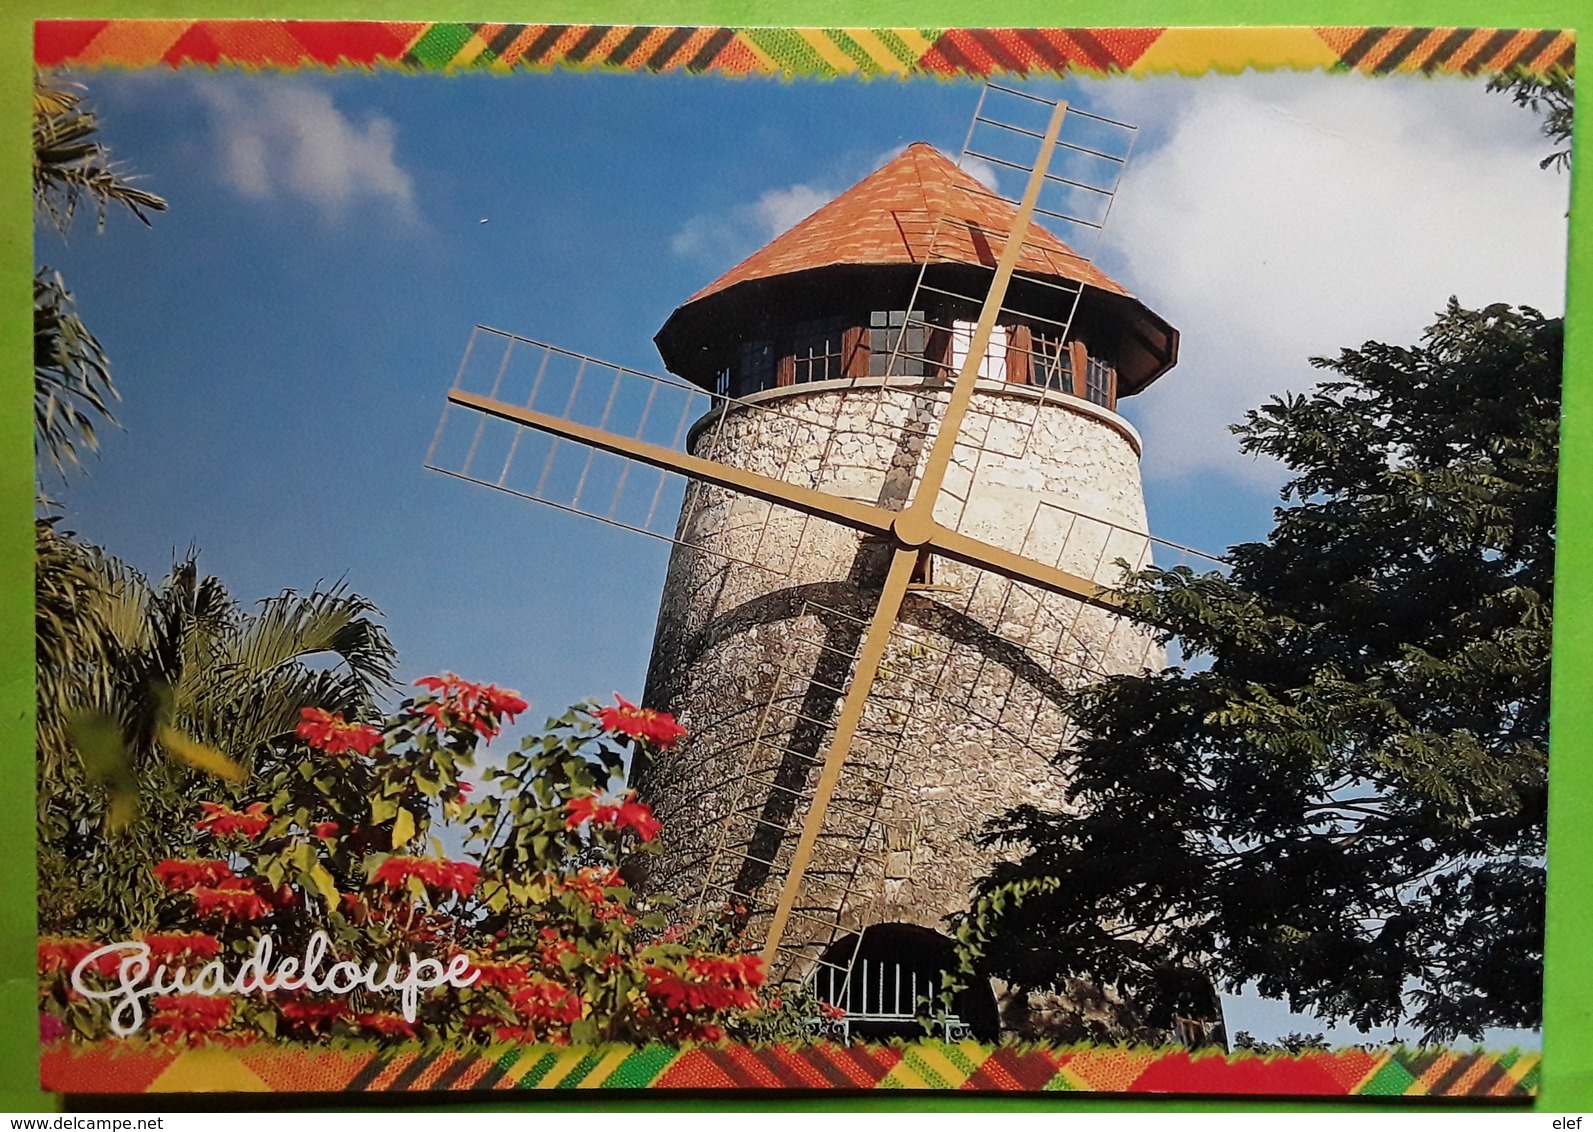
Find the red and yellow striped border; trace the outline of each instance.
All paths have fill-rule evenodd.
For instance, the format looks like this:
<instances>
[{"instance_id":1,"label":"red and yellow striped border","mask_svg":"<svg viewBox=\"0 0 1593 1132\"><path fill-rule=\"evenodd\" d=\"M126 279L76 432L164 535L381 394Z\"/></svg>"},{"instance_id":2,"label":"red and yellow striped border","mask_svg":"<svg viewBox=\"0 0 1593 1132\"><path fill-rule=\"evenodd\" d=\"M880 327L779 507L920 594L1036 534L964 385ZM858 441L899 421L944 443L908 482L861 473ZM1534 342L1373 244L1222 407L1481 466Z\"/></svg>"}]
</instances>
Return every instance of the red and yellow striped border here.
<instances>
[{"instance_id":1,"label":"red and yellow striped border","mask_svg":"<svg viewBox=\"0 0 1593 1132\"><path fill-rule=\"evenodd\" d=\"M445 1092L564 1089L952 1090L982 1092L1080 1091L1109 1093L1304 1096L1403 1096L1525 1099L1537 1090L1540 1057L1535 1052L1392 1048L1321 1051L1266 1057L1127 1047L1019 1047L925 1041L906 1045L814 1045L760 1047L506 1046L464 1050L338 1050L279 1044L179 1049L158 1045L110 1041L92 1045L59 1044L43 1051L41 1085L50 1091L107 1094L174 1092Z\"/></svg>"},{"instance_id":2,"label":"red and yellow striped border","mask_svg":"<svg viewBox=\"0 0 1593 1132\"><path fill-rule=\"evenodd\" d=\"M1536 73L1573 66L1574 35L1553 29L1372 27L946 29L942 28L762 28L263 20L129 20L45 20L35 24L35 61L43 67L100 67L391 68L424 71L570 68L794 77L1056 75L1068 72L1141 74L1323 68L1374 73L1496 73L1518 67Z\"/></svg>"}]
</instances>

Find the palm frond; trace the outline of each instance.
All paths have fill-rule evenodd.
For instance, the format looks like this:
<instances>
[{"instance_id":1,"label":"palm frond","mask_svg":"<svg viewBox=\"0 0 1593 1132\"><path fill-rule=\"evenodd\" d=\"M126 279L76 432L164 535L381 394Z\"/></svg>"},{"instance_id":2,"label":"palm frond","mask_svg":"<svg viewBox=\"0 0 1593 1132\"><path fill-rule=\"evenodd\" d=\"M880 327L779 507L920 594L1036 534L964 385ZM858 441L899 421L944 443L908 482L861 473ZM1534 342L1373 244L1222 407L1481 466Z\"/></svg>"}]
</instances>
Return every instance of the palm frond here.
<instances>
[{"instance_id":1,"label":"palm frond","mask_svg":"<svg viewBox=\"0 0 1593 1132\"><path fill-rule=\"evenodd\" d=\"M100 229L112 204L124 206L148 226L150 213L166 209L166 200L136 186L124 163L113 160L111 149L98 139L100 124L94 112L86 107L78 86L55 83L36 75L33 106L34 198L36 211L64 234L70 227L76 211L85 203L93 207Z\"/></svg>"},{"instance_id":2,"label":"palm frond","mask_svg":"<svg viewBox=\"0 0 1593 1132\"><path fill-rule=\"evenodd\" d=\"M262 753L293 741L302 708L312 706L343 714L349 718L364 718L373 703L370 686L349 671L332 669L314 670L299 666L285 666L271 672L245 676L237 670L225 686L216 687L189 706L182 719L191 735L225 748L231 757L251 768Z\"/></svg>"},{"instance_id":3,"label":"palm frond","mask_svg":"<svg viewBox=\"0 0 1593 1132\"><path fill-rule=\"evenodd\" d=\"M36 709L38 752L43 782L58 780L70 751L69 720L74 713L93 708L103 708L110 702L111 675L121 648L106 617L107 578L99 558L74 539L56 530L53 519L36 520L35 593Z\"/></svg>"},{"instance_id":4,"label":"palm frond","mask_svg":"<svg viewBox=\"0 0 1593 1132\"><path fill-rule=\"evenodd\" d=\"M112 379L105 351L77 314L74 301L59 275L43 267L34 277L34 401L36 458L46 459L63 476L69 467L81 467L83 450L97 451L99 423L117 424L110 405L121 398Z\"/></svg>"},{"instance_id":5,"label":"palm frond","mask_svg":"<svg viewBox=\"0 0 1593 1132\"><path fill-rule=\"evenodd\" d=\"M222 662L254 672L266 672L287 664L323 655L346 667L374 692L392 684L396 653L384 629L375 620L381 612L374 604L339 584L303 595L289 589L258 603L256 612L247 617L239 633L229 640Z\"/></svg>"}]
</instances>

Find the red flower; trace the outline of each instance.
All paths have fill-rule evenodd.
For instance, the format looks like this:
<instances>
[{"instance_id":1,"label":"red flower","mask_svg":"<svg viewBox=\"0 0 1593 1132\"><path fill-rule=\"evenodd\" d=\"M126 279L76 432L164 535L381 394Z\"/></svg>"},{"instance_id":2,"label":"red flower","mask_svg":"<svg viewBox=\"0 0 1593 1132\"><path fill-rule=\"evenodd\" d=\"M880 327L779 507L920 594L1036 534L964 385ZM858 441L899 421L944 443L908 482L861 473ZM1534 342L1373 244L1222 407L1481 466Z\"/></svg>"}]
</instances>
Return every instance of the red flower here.
<instances>
[{"instance_id":1,"label":"red flower","mask_svg":"<svg viewBox=\"0 0 1593 1132\"><path fill-rule=\"evenodd\" d=\"M599 904L607 899L609 888L623 887L624 883L617 870L609 868L588 867L580 869L577 873L560 878L558 883L561 890L573 892L594 904Z\"/></svg>"},{"instance_id":2,"label":"red flower","mask_svg":"<svg viewBox=\"0 0 1593 1132\"><path fill-rule=\"evenodd\" d=\"M405 888L410 877L418 878L428 889L452 892L466 897L473 892L479 880L480 866L474 863L395 856L386 859L377 869L370 882L396 890Z\"/></svg>"},{"instance_id":3,"label":"red flower","mask_svg":"<svg viewBox=\"0 0 1593 1132\"><path fill-rule=\"evenodd\" d=\"M508 722L512 722L515 716L527 710L529 706L528 702L512 691L499 689L489 683L481 691L489 711L504 718Z\"/></svg>"},{"instance_id":4,"label":"red flower","mask_svg":"<svg viewBox=\"0 0 1593 1132\"><path fill-rule=\"evenodd\" d=\"M684 972L652 965L642 969L648 983L648 995L668 1012L678 1014L755 1008L757 1004L756 989L765 978L761 956L749 954L740 956L693 956L686 959Z\"/></svg>"},{"instance_id":5,"label":"red flower","mask_svg":"<svg viewBox=\"0 0 1593 1132\"><path fill-rule=\"evenodd\" d=\"M686 735L686 731L678 725L672 715L630 704L616 693L617 706L598 709L595 713L599 725L606 731L618 733L648 741L662 749L670 749L678 740Z\"/></svg>"},{"instance_id":6,"label":"red flower","mask_svg":"<svg viewBox=\"0 0 1593 1132\"><path fill-rule=\"evenodd\" d=\"M533 1021L568 1025L581 1019L584 1007L580 995L571 988L539 977L510 995L510 1003L519 1014Z\"/></svg>"},{"instance_id":7,"label":"red flower","mask_svg":"<svg viewBox=\"0 0 1593 1132\"><path fill-rule=\"evenodd\" d=\"M606 922L617 919L621 920L627 926L632 926L636 921L637 917L618 903L603 902L594 906L593 913L599 921ZM609 959L616 958L609 955Z\"/></svg>"},{"instance_id":8,"label":"red flower","mask_svg":"<svg viewBox=\"0 0 1593 1132\"><path fill-rule=\"evenodd\" d=\"M571 940L566 938L555 929L550 927L543 927L539 933L540 943L538 949L538 956L544 966L551 970L563 969L560 960L562 955L577 951L577 945Z\"/></svg>"},{"instance_id":9,"label":"red flower","mask_svg":"<svg viewBox=\"0 0 1593 1132\"><path fill-rule=\"evenodd\" d=\"M371 726L345 721L341 713L332 713L320 708L306 707L301 709L301 722L297 728L297 735L311 747L328 754L340 754L352 751L364 756L381 744L383 737L380 730Z\"/></svg>"},{"instance_id":10,"label":"red flower","mask_svg":"<svg viewBox=\"0 0 1593 1132\"><path fill-rule=\"evenodd\" d=\"M316 824L313 828L313 832L316 837L324 840L333 838L337 835L339 827L335 821L324 821Z\"/></svg>"},{"instance_id":11,"label":"red flower","mask_svg":"<svg viewBox=\"0 0 1593 1132\"><path fill-rule=\"evenodd\" d=\"M269 827L273 819L266 811L266 803L254 802L241 812L215 802L201 802L200 805L206 815L193 825L196 830L222 836L240 834L250 841L255 839Z\"/></svg>"},{"instance_id":12,"label":"red flower","mask_svg":"<svg viewBox=\"0 0 1593 1132\"><path fill-rule=\"evenodd\" d=\"M99 943L90 940L42 938L37 943L38 970L42 974L71 973L82 959L100 947ZM107 977L113 977L117 974L122 956L109 954L97 959L92 969Z\"/></svg>"},{"instance_id":13,"label":"red flower","mask_svg":"<svg viewBox=\"0 0 1593 1132\"><path fill-rule=\"evenodd\" d=\"M65 1037L68 1031L66 1024L58 1017L52 1014L41 1012L39 1016L40 1036L41 1042L46 1043Z\"/></svg>"},{"instance_id":14,"label":"red flower","mask_svg":"<svg viewBox=\"0 0 1593 1132\"><path fill-rule=\"evenodd\" d=\"M215 885L225 880L235 879L235 874L223 860L181 860L167 858L152 868L152 874L171 891L188 891L202 885Z\"/></svg>"},{"instance_id":15,"label":"red flower","mask_svg":"<svg viewBox=\"0 0 1593 1132\"><path fill-rule=\"evenodd\" d=\"M847 1016L847 1012L839 1006L826 1002L818 1002L818 1008L821 1016L827 1019L836 1020L842 1019Z\"/></svg>"},{"instance_id":16,"label":"red flower","mask_svg":"<svg viewBox=\"0 0 1593 1132\"><path fill-rule=\"evenodd\" d=\"M439 731L471 728L488 740L495 736L504 722L512 722L514 717L528 708L528 703L516 693L498 688L494 685L469 682L449 673L442 676L430 676L419 679L414 684L431 692L434 698L430 702L416 703L414 710L430 719Z\"/></svg>"},{"instance_id":17,"label":"red flower","mask_svg":"<svg viewBox=\"0 0 1593 1132\"><path fill-rule=\"evenodd\" d=\"M567 828L576 828L589 821L596 825L601 826L613 824L620 808L616 805L601 803L595 793L569 799L565 805Z\"/></svg>"},{"instance_id":18,"label":"red flower","mask_svg":"<svg viewBox=\"0 0 1593 1132\"><path fill-rule=\"evenodd\" d=\"M626 800L619 808L615 823L622 828L630 828L636 831L641 841L648 842L657 837L661 825L647 804L635 801L628 795Z\"/></svg>"},{"instance_id":19,"label":"red flower","mask_svg":"<svg viewBox=\"0 0 1593 1132\"><path fill-rule=\"evenodd\" d=\"M272 908L251 883L243 882L222 886L193 888L190 893L195 900L196 910L201 916L214 916L229 920L252 921L267 915Z\"/></svg>"},{"instance_id":20,"label":"red flower","mask_svg":"<svg viewBox=\"0 0 1593 1132\"><path fill-rule=\"evenodd\" d=\"M516 963L473 960L472 965L479 973L475 986L480 987L495 987L502 990L512 990L522 985L532 974L526 966Z\"/></svg>"},{"instance_id":21,"label":"red flower","mask_svg":"<svg viewBox=\"0 0 1593 1132\"><path fill-rule=\"evenodd\" d=\"M164 933L144 936L143 942L149 947L153 962L171 964L178 961L191 961L208 960L216 957L220 950L220 942L213 936L202 933Z\"/></svg>"},{"instance_id":22,"label":"red flower","mask_svg":"<svg viewBox=\"0 0 1593 1132\"><path fill-rule=\"evenodd\" d=\"M152 1032L163 1034L172 1039L211 1032L225 1026L231 1018L231 1001L225 998L191 994L155 997L154 1002L155 1012L147 1025Z\"/></svg>"},{"instance_id":23,"label":"red flower","mask_svg":"<svg viewBox=\"0 0 1593 1132\"><path fill-rule=\"evenodd\" d=\"M599 801L596 795L586 795L570 799L565 805L567 828L576 828L588 821L598 827L612 826L634 829L643 842L654 840L662 826L648 805L634 800L634 792L629 792L618 802L607 803Z\"/></svg>"},{"instance_id":24,"label":"red flower","mask_svg":"<svg viewBox=\"0 0 1593 1132\"><path fill-rule=\"evenodd\" d=\"M280 1003L278 1009L282 1018L293 1025L305 1029L314 1034L347 1016L349 1012L347 1003L339 1000L321 1001L298 999L290 999Z\"/></svg>"},{"instance_id":25,"label":"red flower","mask_svg":"<svg viewBox=\"0 0 1593 1132\"><path fill-rule=\"evenodd\" d=\"M390 1037L397 1037L413 1039L417 1036L414 1024L405 1019L402 1015L388 1012L375 1012L357 1015L355 1021L361 1028Z\"/></svg>"}]
</instances>

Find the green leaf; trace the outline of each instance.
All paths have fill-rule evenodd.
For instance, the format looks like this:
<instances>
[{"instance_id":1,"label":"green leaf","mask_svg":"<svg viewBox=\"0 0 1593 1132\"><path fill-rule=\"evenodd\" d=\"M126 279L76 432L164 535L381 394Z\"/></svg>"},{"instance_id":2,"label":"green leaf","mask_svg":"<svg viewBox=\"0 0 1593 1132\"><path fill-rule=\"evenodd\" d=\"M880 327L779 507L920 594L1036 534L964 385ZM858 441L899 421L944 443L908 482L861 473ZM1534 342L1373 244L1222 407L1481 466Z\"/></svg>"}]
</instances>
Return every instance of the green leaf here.
<instances>
[{"instance_id":1,"label":"green leaf","mask_svg":"<svg viewBox=\"0 0 1593 1132\"><path fill-rule=\"evenodd\" d=\"M335 880L331 874L320 861L315 861L308 871L310 879L325 902L329 914L336 911L339 895Z\"/></svg>"},{"instance_id":2,"label":"green leaf","mask_svg":"<svg viewBox=\"0 0 1593 1132\"><path fill-rule=\"evenodd\" d=\"M392 847L395 851L399 850L415 836L416 827L413 815L408 809L399 808L396 815L393 832Z\"/></svg>"}]
</instances>

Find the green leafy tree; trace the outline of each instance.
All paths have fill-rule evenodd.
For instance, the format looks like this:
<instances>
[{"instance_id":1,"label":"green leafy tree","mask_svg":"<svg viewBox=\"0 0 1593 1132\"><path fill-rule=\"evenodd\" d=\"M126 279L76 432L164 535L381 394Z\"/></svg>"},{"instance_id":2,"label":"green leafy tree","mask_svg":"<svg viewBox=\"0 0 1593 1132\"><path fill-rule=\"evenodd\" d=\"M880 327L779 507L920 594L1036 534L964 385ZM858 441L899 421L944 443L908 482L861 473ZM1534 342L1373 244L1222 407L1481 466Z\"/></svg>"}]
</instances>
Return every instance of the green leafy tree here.
<instances>
[{"instance_id":1,"label":"green leafy tree","mask_svg":"<svg viewBox=\"0 0 1593 1132\"><path fill-rule=\"evenodd\" d=\"M1234 1050L1245 1050L1262 1055L1279 1054L1297 1055L1309 1051L1326 1050L1330 1048L1324 1034L1291 1032L1274 1042L1257 1039L1247 1031L1240 1031L1234 1036Z\"/></svg>"},{"instance_id":2,"label":"green leafy tree","mask_svg":"<svg viewBox=\"0 0 1593 1132\"><path fill-rule=\"evenodd\" d=\"M1070 705L1082 738L1060 757L1070 802L1060 813L1021 806L994 823L987 840L1017 851L982 883L985 895L1044 878L1052 885L993 918L977 966L1020 987L1041 989L1075 976L1117 989L1153 1025L1209 1004L1211 977L1362 1028L1410 1021L1432 1040L1480 1034L1486 1026L1536 1026L1540 1019L1550 647L1562 320L1502 305L1469 311L1452 302L1413 348L1372 343L1314 363L1331 375L1310 394L1277 398L1234 428L1245 452L1278 458L1292 473L1268 539L1231 549L1231 574L1145 569L1123 591L1128 611L1179 641L1185 662L1160 672L1119 676L1079 691Z\"/></svg>"},{"instance_id":3,"label":"green leafy tree","mask_svg":"<svg viewBox=\"0 0 1593 1132\"><path fill-rule=\"evenodd\" d=\"M1517 105L1542 116L1541 132L1556 148L1540 161L1540 168L1557 168L1568 172L1571 162L1571 146L1574 106L1574 82L1572 76L1562 68L1554 68L1544 73L1535 73L1521 66L1490 80L1488 90L1509 93Z\"/></svg>"},{"instance_id":4,"label":"green leafy tree","mask_svg":"<svg viewBox=\"0 0 1593 1132\"><path fill-rule=\"evenodd\" d=\"M34 400L36 457L64 475L69 467L82 467L82 450L98 449L98 422L116 422L111 406L118 397L104 350L77 313L74 299L59 274L42 267L34 277Z\"/></svg>"},{"instance_id":5,"label":"green leafy tree","mask_svg":"<svg viewBox=\"0 0 1593 1132\"><path fill-rule=\"evenodd\" d=\"M216 578L200 574L192 557L158 585L115 559L40 522L37 527L36 657L42 924L46 930L115 931L133 922L156 893L147 871L151 862L181 853L195 838L185 810L204 774L241 781L262 757L293 736L303 708L365 713L390 686L396 657L372 603L338 585L302 594L288 590L245 611Z\"/></svg>"}]
</instances>

